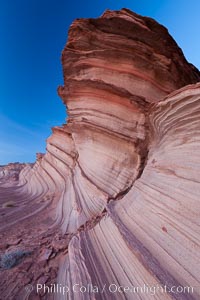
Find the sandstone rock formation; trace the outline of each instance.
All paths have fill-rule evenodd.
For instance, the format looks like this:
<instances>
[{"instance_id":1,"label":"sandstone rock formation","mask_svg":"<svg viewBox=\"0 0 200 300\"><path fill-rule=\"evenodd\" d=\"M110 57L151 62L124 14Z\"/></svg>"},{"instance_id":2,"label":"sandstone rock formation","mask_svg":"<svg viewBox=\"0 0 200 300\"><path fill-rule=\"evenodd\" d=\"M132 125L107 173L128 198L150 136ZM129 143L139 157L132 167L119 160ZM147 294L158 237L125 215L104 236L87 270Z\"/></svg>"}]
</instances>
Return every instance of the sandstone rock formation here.
<instances>
[{"instance_id":1,"label":"sandstone rock formation","mask_svg":"<svg viewBox=\"0 0 200 300\"><path fill-rule=\"evenodd\" d=\"M19 177L19 174L23 168L27 165L30 165L31 167L31 164L19 163L9 163L8 165L0 166L0 183L5 183L7 185L10 181L13 184L14 181L18 181Z\"/></svg>"},{"instance_id":2,"label":"sandstone rock formation","mask_svg":"<svg viewBox=\"0 0 200 300\"><path fill-rule=\"evenodd\" d=\"M23 209L18 208L11 211L7 208L1 222L4 232L2 252L17 245L26 249L33 248L31 256L24 259L22 266L28 264L28 279L26 283L56 283L70 288L68 293L37 294L30 290L29 299L83 299L152 299L150 293L140 291L133 294L133 287L156 286L155 299L200 299L199 237L200 155L200 122L200 72L192 65L187 62L182 52L165 28L152 19L140 16L126 9L120 11L106 11L99 19L76 19L70 27L67 45L64 49L62 55L64 86L58 88L58 92L67 108L68 119L66 124L61 127L54 127L53 132L47 141L47 150L45 155L39 154L33 167L27 166L21 171L18 185L0 189L0 200L6 194L23 205ZM6 279L2 294L5 299L15 299L16 295L23 297L27 292L22 284L17 291L14 281L19 272L20 264L15 267L16 272L2 271ZM182 291L187 286L193 287L193 292ZM5 287L6 283L13 288L9 294ZM86 292L79 291L81 286L86 287ZM179 291L172 292L175 287L179 287ZM121 288L114 292L115 285ZM16 226L19 234L15 238ZM164 293L160 286L166 287Z\"/></svg>"}]
</instances>

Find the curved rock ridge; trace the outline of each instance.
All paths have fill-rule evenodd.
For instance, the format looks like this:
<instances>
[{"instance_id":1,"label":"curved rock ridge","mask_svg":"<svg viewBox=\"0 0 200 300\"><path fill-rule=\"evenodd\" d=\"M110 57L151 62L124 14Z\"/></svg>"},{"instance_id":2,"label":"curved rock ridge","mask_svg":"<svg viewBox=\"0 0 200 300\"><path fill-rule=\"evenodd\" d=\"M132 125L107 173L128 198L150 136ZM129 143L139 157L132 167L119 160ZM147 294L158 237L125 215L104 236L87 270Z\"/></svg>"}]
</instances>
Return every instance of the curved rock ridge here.
<instances>
[{"instance_id":1,"label":"curved rock ridge","mask_svg":"<svg viewBox=\"0 0 200 300\"><path fill-rule=\"evenodd\" d=\"M30 276L18 282L21 288L16 288L15 278L20 274L20 278L24 278L19 265L11 277L5 272L8 282L0 292L4 299L24 299L25 292L21 282L36 284L38 282L57 283L69 287L70 292L66 294L48 295L31 293L32 299L99 299L151 299L149 293L139 291L133 295L133 291L110 293L109 285L134 287L150 286L166 286L168 292L158 288L154 295L155 299L199 299L199 217L199 143L200 83L200 72L192 65L187 62L181 50L165 28L152 19L140 16L126 9L118 11L106 11L99 19L78 19L73 22L69 30L68 41L62 53L64 86L58 88L58 92L67 108L67 124L52 128L52 135L47 139L46 154L38 153L34 166L26 165L20 173L18 184L6 186L0 183L0 196L2 217L0 223L6 244L0 245L0 250L9 251L18 246L27 248L31 244L34 250L32 258L25 259L25 268ZM170 288L188 286L194 287L194 293L171 293ZM92 286L99 288L103 292L93 293L90 287L85 294L78 291L78 286ZM9 209L7 199L14 202ZM58 277L56 280L58 263L60 261ZM13 235L17 235L17 241L12 239ZM73 289L74 285L78 285L74 293Z\"/></svg>"},{"instance_id":2,"label":"curved rock ridge","mask_svg":"<svg viewBox=\"0 0 200 300\"><path fill-rule=\"evenodd\" d=\"M152 102L156 102L166 94L186 84L195 82L200 79L200 72L185 60L183 53L165 28L152 19L140 16L125 9L119 11L107 11L98 19L76 19L70 27L67 45L62 52L62 59L64 79L64 87L59 87L58 92L67 107L68 117L67 125L60 127L54 127L52 136L47 140L47 151L45 155L38 154L38 159L33 169L22 172L21 179L23 183L24 172L27 184L23 187L30 193L37 191L44 194L48 192L60 194L60 198L56 210L56 224L61 226L64 232L74 232L87 221L101 215L110 199L115 199L126 193L141 174L147 157L149 140L149 110ZM161 47L164 43L165 47Z\"/></svg>"}]
</instances>

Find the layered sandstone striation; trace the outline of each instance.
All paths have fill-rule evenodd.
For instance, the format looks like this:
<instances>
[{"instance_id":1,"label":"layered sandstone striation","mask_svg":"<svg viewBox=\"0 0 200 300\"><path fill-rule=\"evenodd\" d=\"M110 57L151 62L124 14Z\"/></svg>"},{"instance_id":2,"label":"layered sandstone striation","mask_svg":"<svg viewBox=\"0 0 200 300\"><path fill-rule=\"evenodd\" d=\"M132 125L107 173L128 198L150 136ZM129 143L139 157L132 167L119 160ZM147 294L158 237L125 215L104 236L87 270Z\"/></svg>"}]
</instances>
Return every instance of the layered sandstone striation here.
<instances>
[{"instance_id":1,"label":"layered sandstone striation","mask_svg":"<svg viewBox=\"0 0 200 300\"><path fill-rule=\"evenodd\" d=\"M181 50L165 28L152 19L140 16L126 9L119 11L106 11L99 19L76 19L70 27L68 41L62 55L64 85L57 90L67 108L68 122L61 127L54 127L52 135L47 139L47 150L45 154L38 153L36 162L33 167L28 165L21 171L18 186L6 188L2 187L0 191L23 204L23 209L6 210L1 226L15 234L14 225L21 223L20 229L23 234L22 245L26 249L31 241L34 245L33 255L35 263L28 257L29 272L36 273L27 283L37 283L38 278L48 283L57 283L69 287L70 293L39 296L48 299L150 299L151 294L142 292L134 293L117 291L113 294L109 288L112 284L125 287L166 286L167 292L157 289L154 299L199 299L200 293L198 288L200 279L199 267L199 241L200 151L200 123L200 73L195 67L187 62ZM10 295L3 289L4 299L17 295L24 296L23 285L18 292L14 287ZM172 293L170 289L186 286L194 287L193 293L187 292ZM85 293L78 290L80 286L89 287ZM29 297L38 297L33 290ZM99 291L95 293L91 286L96 286ZM13 287L13 283L9 278L8 283ZM27 238L24 226L28 228ZM15 278L17 271L10 277ZM13 245L8 240L7 245Z\"/></svg>"}]
</instances>

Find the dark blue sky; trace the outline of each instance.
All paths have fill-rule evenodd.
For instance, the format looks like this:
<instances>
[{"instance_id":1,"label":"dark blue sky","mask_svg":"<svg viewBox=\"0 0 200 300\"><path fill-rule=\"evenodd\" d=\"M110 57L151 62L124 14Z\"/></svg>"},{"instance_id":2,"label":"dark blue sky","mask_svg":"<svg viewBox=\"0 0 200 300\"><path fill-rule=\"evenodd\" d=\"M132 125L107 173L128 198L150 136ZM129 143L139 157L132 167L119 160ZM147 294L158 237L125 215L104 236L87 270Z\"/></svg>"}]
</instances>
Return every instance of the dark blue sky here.
<instances>
[{"instance_id":1,"label":"dark blue sky","mask_svg":"<svg viewBox=\"0 0 200 300\"><path fill-rule=\"evenodd\" d=\"M140 14L152 17L167 27L183 51L189 61L200 68L200 40L199 36L200 20L200 0L194 0L106 0L71 0L6 0L0 0L0 126L0 164L17 161L26 162L35 160L35 152L45 152L45 140L51 133L51 127L65 122L66 112L61 100L57 95L57 86L63 83L61 62L60 61L61 52L66 42L68 27L75 18L88 17L99 17L105 9L118 9L126 7Z\"/></svg>"}]
</instances>

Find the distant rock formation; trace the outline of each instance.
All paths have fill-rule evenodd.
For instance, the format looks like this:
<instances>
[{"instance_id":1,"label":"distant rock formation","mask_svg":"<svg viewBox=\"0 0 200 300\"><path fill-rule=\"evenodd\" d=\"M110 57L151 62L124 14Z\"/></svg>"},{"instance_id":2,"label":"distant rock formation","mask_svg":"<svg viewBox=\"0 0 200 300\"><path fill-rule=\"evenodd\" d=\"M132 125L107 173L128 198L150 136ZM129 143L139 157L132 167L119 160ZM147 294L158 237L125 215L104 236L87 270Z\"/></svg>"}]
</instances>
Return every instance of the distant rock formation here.
<instances>
[{"instance_id":1,"label":"distant rock formation","mask_svg":"<svg viewBox=\"0 0 200 300\"><path fill-rule=\"evenodd\" d=\"M58 88L58 92L67 108L68 122L61 127L54 127L52 135L47 139L47 151L45 155L39 154L33 167L27 166L21 171L18 185L15 195L22 195L30 201L25 214L13 213L16 222L27 222L38 216L35 232L39 226L42 239L49 226L48 250L36 247L42 258L46 257L47 265L51 265L56 256L60 265L56 283L69 287L70 292L64 295L58 293L51 299L150 299L149 293L134 293L130 291L131 287L156 286L166 286L168 292L157 289L155 299L199 299L200 266L199 224L200 208L199 204L200 188L200 85L200 72L192 65L187 62L181 50L165 28L152 19L140 16L126 9L118 11L106 11L99 19L77 19L71 24L67 44L62 53L64 86ZM193 293L172 292L173 287L186 287L194 287ZM100 290L96 293L90 288L84 294L78 289L80 287L95 286ZM114 286L129 287L127 292L119 290L113 293ZM54 231L60 233L60 238L49 242ZM9 222L1 224L6 228L13 224L13 218L9 218ZM67 240L66 246L60 246L59 239ZM34 277L29 282L36 284L38 279ZM76 284L76 291L72 292ZM28 208L31 202L32 209Z\"/></svg>"},{"instance_id":2,"label":"distant rock formation","mask_svg":"<svg viewBox=\"0 0 200 300\"><path fill-rule=\"evenodd\" d=\"M0 166L0 183L6 183L11 182L18 181L19 177L19 174L24 167L28 165L24 163L20 163L16 162L17 163L9 163L8 165Z\"/></svg>"}]
</instances>

